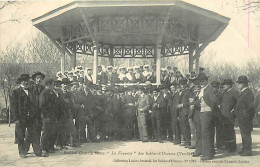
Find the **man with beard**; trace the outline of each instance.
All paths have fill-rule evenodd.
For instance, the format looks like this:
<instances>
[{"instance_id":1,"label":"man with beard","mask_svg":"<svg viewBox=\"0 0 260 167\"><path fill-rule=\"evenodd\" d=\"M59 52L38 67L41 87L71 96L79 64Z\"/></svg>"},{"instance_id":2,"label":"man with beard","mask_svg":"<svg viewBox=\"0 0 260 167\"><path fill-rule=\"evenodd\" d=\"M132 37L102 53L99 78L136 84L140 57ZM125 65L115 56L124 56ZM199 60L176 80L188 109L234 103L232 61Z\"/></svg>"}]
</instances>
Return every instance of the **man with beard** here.
<instances>
[{"instance_id":1,"label":"man with beard","mask_svg":"<svg viewBox=\"0 0 260 167\"><path fill-rule=\"evenodd\" d=\"M17 137L18 148L20 157L25 158L26 158L26 153L25 132L27 128L28 135L31 139L32 145L36 156L41 156L41 150L39 141L38 137L39 137L38 131L39 133L39 124L38 120L40 116L39 117L39 112L33 112L30 108L32 104L30 100L28 87L28 83L29 79L30 79L29 74L22 74L20 78L18 78L17 82L20 83L20 87L14 90L12 94L11 103L11 108L13 115L13 116L15 123L15 129Z\"/></svg>"}]
</instances>

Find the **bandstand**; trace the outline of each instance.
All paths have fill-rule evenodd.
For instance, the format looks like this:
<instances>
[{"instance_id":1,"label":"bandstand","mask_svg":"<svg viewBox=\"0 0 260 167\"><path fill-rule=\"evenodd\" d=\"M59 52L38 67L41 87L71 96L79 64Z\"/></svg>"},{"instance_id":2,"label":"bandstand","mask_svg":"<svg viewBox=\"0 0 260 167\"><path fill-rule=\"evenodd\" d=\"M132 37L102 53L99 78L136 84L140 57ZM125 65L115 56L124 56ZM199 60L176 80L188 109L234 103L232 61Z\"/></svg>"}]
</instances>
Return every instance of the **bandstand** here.
<instances>
[{"instance_id":1,"label":"bandstand","mask_svg":"<svg viewBox=\"0 0 260 167\"><path fill-rule=\"evenodd\" d=\"M61 71L64 72L65 66L65 54L69 55L74 67L76 66L76 55L79 54L89 55L94 57L93 66L94 83L96 83L98 57L107 57L110 61L113 66L113 59L120 58L152 58L156 64L156 84L160 85L160 79L161 59L172 56L176 56L189 55L189 70L195 69L198 72L200 54L210 42L215 41L224 30L228 24L230 19L213 12L190 4L179 0L138 0L125 1L114 0L110 1L104 0L86 0L84 1L75 1L51 11L43 15L32 20L34 26L47 35L57 48L62 52L61 63Z\"/></svg>"}]
</instances>

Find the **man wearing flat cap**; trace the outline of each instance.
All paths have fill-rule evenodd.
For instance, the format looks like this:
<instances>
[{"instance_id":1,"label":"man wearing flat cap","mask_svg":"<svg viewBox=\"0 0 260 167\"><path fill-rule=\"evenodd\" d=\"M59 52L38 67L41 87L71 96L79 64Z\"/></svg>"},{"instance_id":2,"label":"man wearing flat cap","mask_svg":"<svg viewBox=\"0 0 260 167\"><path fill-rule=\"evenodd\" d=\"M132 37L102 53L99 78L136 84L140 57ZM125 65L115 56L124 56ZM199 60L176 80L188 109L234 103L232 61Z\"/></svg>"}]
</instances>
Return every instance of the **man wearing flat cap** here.
<instances>
[{"instance_id":1,"label":"man wearing flat cap","mask_svg":"<svg viewBox=\"0 0 260 167\"><path fill-rule=\"evenodd\" d=\"M239 97L238 97L235 109L235 113L240 131L241 132L242 142L242 150L240 153L241 156L251 156L252 154L252 143L251 132L253 128L253 118L255 114L254 103L253 105L254 100L254 96L251 90L249 89L248 84L249 80L248 80L247 76L241 75L243 76L239 76L237 81L236 81L240 92Z\"/></svg>"},{"instance_id":2,"label":"man wearing flat cap","mask_svg":"<svg viewBox=\"0 0 260 167\"><path fill-rule=\"evenodd\" d=\"M235 120L234 109L236 105L239 92L233 88L233 86L234 82L230 79L223 79L225 80L221 83L223 91L220 97L220 106L222 117L223 130L223 134L224 146L222 146L222 149L225 149L229 151L230 152L234 152L236 149L236 136L235 132L234 127Z\"/></svg>"},{"instance_id":3,"label":"man wearing flat cap","mask_svg":"<svg viewBox=\"0 0 260 167\"><path fill-rule=\"evenodd\" d=\"M41 156L41 151L40 144L38 139L39 135L37 135L38 131L38 127L34 125L36 125L36 121L39 116L31 110L32 103L30 99L28 87L28 83L29 79L30 79L29 74L22 74L20 78L17 79L17 83L20 83L20 87L14 90L12 94L11 101L11 109L15 123L15 130L17 137L18 148L20 157L25 158L26 158L27 148L26 150L25 135L26 128L27 130L28 136L32 137L30 142L34 143L33 144L34 154L35 152L36 156Z\"/></svg>"}]
</instances>

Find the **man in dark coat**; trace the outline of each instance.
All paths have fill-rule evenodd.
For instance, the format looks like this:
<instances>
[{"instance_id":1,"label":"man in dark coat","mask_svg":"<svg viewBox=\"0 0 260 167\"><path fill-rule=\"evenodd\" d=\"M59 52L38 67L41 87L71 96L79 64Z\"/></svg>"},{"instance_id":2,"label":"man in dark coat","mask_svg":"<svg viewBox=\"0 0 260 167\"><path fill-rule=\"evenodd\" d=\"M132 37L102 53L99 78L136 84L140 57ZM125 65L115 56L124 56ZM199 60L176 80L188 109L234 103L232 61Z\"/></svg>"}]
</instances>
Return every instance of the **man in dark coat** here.
<instances>
[{"instance_id":1,"label":"man in dark coat","mask_svg":"<svg viewBox=\"0 0 260 167\"><path fill-rule=\"evenodd\" d=\"M26 158L26 151L27 151L25 143L25 132L27 128L28 136L31 136L31 140L35 155L37 156L41 156L41 151L40 144L38 138L39 137L38 133L38 129L39 123L37 118L39 118L39 112L34 113L31 109L32 104L30 100L28 87L29 75L30 74L22 74L20 78L18 78L18 83L20 83L20 87L14 90L12 95L11 102L11 108L13 115L13 116L15 123L15 129L17 136L17 140L19 153L20 157L25 158Z\"/></svg>"},{"instance_id":2,"label":"man in dark coat","mask_svg":"<svg viewBox=\"0 0 260 167\"><path fill-rule=\"evenodd\" d=\"M184 141L185 142L181 145L184 146L187 148L190 147L191 143L191 134L190 127L188 119L189 111L189 100L190 92L188 88L187 81L187 79L183 79L179 81L181 85L182 89L180 100L178 106L177 104L177 109L179 109L179 114L182 133Z\"/></svg>"},{"instance_id":3,"label":"man in dark coat","mask_svg":"<svg viewBox=\"0 0 260 167\"><path fill-rule=\"evenodd\" d=\"M214 129L214 133L216 137L216 148L220 149L223 145L224 144L223 135L223 120L221 112L219 105L220 101L220 83L218 81L214 81L210 83L214 90L215 100L216 101L213 101L211 105L213 117Z\"/></svg>"},{"instance_id":4,"label":"man in dark coat","mask_svg":"<svg viewBox=\"0 0 260 167\"><path fill-rule=\"evenodd\" d=\"M50 155L48 153L53 151L54 147L52 142L56 139L53 138L54 136L55 125L57 120L57 112L56 114L57 108L57 96L54 92L53 90L54 86L54 79L50 78L45 81L45 88L41 93L39 99L40 107L41 111L41 115L43 123L43 129L42 134L41 141L43 156L45 156L46 157Z\"/></svg>"},{"instance_id":5,"label":"man in dark coat","mask_svg":"<svg viewBox=\"0 0 260 167\"><path fill-rule=\"evenodd\" d=\"M33 127L37 127L38 130L37 137L38 142L40 143L40 139L41 135L42 125L41 114L39 106L39 99L40 93L44 90L44 86L41 83L45 76L43 73L39 72L35 72L32 76L33 82L34 80L33 84L29 85L28 89L29 91L29 95L31 103L31 112L38 116L34 118L36 125ZM30 147L30 145L32 142L32 138L37 136L30 136L27 132L25 138L26 148L26 152L28 152Z\"/></svg>"},{"instance_id":6,"label":"man in dark coat","mask_svg":"<svg viewBox=\"0 0 260 167\"><path fill-rule=\"evenodd\" d=\"M220 105L222 117L223 130L223 134L224 146L222 149L226 149L230 152L232 152L236 150L236 136L234 126L235 120L234 109L236 105L237 101L238 93L233 87L232 89L233 81L230 79L225 79L222 84L223 86L223 91L220 97Z\"/></svg>"},{"instance_id":7,"label":"man in dark coat","mask_svg":"<svg viewBox=\"0 0 260 167\"><path fill-rule=\"evenodd\" d=\"M99 82L99 84L104 85L106 85L108 81L108 77L106 72L104 70L103 72L102 66L98 66L98 74L97 78Z\"/></svg>"},{"instance_id":8,"label":"man in dark coat","mask_svg":"<svg viewBox=\"0 0 260 167\"><path fill-rule=\"evenodd\" d=\"M253 118L255 114L254 103L254 96L252 92L248 87L248 83L249 81L246 76L239 76L237 82L239 90L240 90L240 94L237 100L237 103L235 109L235 114L237 118L239 128L241 133L242 141L242 150L240 153L241 156L251 156L252 154L252 143L251 132L253 128Z\"/></svg>"},{"instance_id":9,"label":"man in dark coat","mask_svg":"<svg viewBox=\"0 0 260 167\"><path fill-rule=\"evenodd\" d=\"M161 134L161 122L163 117L163 113L166 109L166 103L164 98L163 95L160 94L160 90L157 88L156 87L153 91L152 106L152 112L151 117L152 121L152 125L154 137L153 141L163 143L162 137Z\"/></svg>"},{"instance_id":10,"label":"man in dark coat","mask_svg":"<svg viewBox=\"0 0 260 167\"><path fill-rule=\"evenodd\" d=\"M132 97L132 92L131 88L129 88L126 90L126 94L123 96L122 100L123 106L124 104L123 117L123 126L124 138L122 139L127 140L132 139L134 134L134 118L136 109L135 104L135 100L133 96Z\"/></svg>"},{"instance_id":11,"label":"man in dark coat","mask_svg":"<svg viewBox=\"0 0 260 167\"><path fill-rule=\"evenodd\" d=\"M168 104L170 110L171 116L171 123L173 134L173 141L174 145L181 144L181 135L180 124L178 116L178 112L177 105L179 104L180 96L180 85L179 85L176 83L170 87L171 91L171 96L170 100Z\"/></svg>"}]
</instances>

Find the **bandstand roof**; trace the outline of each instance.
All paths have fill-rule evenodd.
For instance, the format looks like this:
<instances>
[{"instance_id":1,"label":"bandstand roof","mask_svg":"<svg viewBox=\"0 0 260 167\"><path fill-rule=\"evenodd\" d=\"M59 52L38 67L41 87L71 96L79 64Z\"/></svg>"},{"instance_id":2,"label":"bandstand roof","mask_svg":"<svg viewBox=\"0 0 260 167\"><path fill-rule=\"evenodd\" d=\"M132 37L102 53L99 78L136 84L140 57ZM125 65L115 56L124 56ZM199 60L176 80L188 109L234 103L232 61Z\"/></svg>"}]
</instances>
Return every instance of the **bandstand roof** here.
<instances>
[{"instance_id":1,"label":"bandstand roof","mask_svg":"<svg viewBox=\"0 0 260 167\"><path fill-rule=\"evenodd\" d=\"M73 50L73 46L83 44L87 47L93 46L93 40L98 43L104 45L103 47L106 51L112 46L122 45L127 46L153 46L159 43L164 44L166 47L182 45L185 51L185 46L189 46L199 44L207 44L217 39L220 34L221 34L228 24L230 19L219 14L213 12L187 3L179 0L138 0L129 0L124 1L114 0L110 1L104 0L87 0L83 1L75 1L51 11L43 15L32 20L34 26L35 26L56 42L66 44L66 48ZM77 46L75 50L80 53ZM90 53L85 49L86 54ZM180 52L180 55L185 53Z\"/></svg>"}]
</instances>

